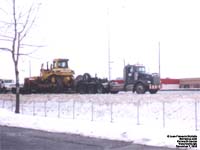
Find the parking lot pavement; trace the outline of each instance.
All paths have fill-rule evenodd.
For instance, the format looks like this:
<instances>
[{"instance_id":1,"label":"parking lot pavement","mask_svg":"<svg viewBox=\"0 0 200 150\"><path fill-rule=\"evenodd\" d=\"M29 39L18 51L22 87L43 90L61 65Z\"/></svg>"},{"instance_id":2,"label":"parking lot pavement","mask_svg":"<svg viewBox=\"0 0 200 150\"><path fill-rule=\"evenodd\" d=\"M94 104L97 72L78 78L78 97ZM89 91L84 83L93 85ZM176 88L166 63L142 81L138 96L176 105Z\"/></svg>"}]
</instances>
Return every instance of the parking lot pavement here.
<instances>
[{"instance_id":1,"label":"parking lot pavement","mask_svg":"<svg viewBox=\"0 0 200 150\"><path fill-rule=\"evenodd\" d=\"M0 150L112 150L165 150L171 150L173 149L166 148L147 146L136 144L131 143L133 142L116 141L112 140L100 139L69 134L61 133L53 133L41 131L36 130L11 127L0 126Z\"/></svg>"}]
</instances>

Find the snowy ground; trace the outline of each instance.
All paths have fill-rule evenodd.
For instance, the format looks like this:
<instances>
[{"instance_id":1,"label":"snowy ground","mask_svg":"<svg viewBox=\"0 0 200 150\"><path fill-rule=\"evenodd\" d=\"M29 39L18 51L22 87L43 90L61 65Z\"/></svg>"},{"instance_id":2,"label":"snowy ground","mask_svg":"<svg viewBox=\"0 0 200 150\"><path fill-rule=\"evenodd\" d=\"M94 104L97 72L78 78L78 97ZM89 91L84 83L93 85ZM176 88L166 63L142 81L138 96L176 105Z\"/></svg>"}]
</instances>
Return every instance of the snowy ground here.
<instances>
[{"instance_id":1,"label":"snowy ground","mask_svg":"<svg viewBox=\"0 0 200 150\"><path fill-rule=\"evenodd\" d=\"M14 102L15 95L7 95L1 94L0 97L0 108L0 125L15 126L44 130L52 132L58 132L73 133L96 137L129 141L149 145L173 147L176 148L178 137L169 138L168 135L182 136L189 135L196 135L198 140L198 148L200 149L200 92L161 92L155 95L148 94L142 95L138 95L130 93L124 93L113 95L109 94L101 95L78 95L74 94L70 95L65 94L57 95L52 94L48 95L23 95L21 98L21 113L24 114L17 115L13 113L15 103Z\"/></svg>"}]
</instances>

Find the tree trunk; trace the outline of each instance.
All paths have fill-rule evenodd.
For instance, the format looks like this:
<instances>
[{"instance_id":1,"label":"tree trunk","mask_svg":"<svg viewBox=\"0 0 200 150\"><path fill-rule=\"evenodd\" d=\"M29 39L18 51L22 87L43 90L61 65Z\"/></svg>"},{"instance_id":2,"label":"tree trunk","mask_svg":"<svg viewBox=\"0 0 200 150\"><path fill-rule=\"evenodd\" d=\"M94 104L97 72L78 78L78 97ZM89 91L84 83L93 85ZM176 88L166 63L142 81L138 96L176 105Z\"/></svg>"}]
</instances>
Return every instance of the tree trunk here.
<instances>
[{"instance_id":1,"label":"tree trunk","mask_svg":"<svg viewBox=\"0 0 200 150\"><path fill-rule=\"evenodd\" d=\"M19 74L18 67L17 63L13 63L15 64L15 70L16 84L16 102L15 113L20 113L20 89L19 78Z\"/></svg>"}]
</instances>

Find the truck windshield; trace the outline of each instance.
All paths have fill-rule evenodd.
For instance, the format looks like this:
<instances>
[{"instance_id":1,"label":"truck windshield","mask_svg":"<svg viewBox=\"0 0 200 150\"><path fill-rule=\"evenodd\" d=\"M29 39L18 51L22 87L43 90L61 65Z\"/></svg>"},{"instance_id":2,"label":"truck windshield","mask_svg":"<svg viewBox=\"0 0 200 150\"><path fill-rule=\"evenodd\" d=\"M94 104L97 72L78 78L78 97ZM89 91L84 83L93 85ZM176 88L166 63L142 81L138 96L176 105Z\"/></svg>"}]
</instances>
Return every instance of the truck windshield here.
<instances>
[{"instance_id":1,"label":"truck windshield","mask_svg":"<svg viewBox=\"0 0 200 150\"><path fill-rule=\"evenodd\" d=\"M145 67L143 66L138 66L137 69L138 73L139 72L145 73L146 71L145 72Z\"/></svg>"}]
</instances>

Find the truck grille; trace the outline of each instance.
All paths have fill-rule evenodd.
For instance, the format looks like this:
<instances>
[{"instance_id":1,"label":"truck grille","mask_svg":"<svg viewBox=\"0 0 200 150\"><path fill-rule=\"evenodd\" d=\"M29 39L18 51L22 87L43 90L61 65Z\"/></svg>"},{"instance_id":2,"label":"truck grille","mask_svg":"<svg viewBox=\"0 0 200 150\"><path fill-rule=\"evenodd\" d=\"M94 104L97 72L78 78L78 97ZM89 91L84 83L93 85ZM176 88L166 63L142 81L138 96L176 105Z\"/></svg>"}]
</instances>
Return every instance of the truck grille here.
<instances>
[{"instance_id":1,"label":"truck grille","mask_svg":"<svg viewBox=\"0 0 200 150\"><path fill-rule=\"evenodd\" d=\"M153 84L158 85L160 84L160 78L158 74L153 74Z\"/></svg>"}]
</instances>

